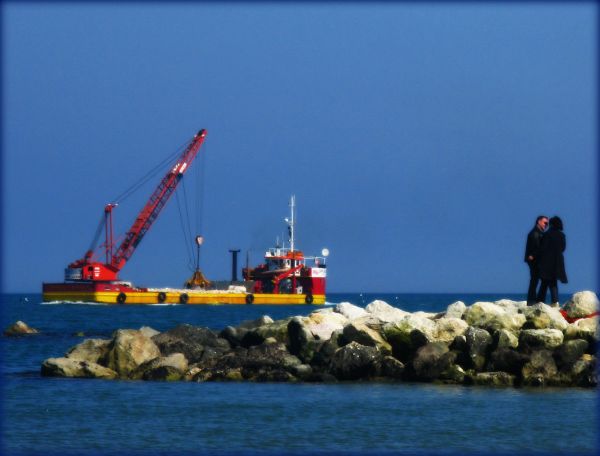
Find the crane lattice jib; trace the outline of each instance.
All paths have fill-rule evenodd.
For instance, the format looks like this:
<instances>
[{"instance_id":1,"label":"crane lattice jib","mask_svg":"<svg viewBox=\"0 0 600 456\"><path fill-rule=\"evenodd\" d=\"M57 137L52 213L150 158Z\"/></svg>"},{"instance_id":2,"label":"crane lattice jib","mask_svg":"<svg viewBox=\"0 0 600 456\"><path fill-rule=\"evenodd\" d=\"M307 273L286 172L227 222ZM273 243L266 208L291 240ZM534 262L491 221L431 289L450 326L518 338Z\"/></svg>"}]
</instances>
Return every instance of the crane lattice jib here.
<instances>
[{"instance_id":1,"label":"crane lattice jib","mask_svg":"<svg viewBox=\"0 0 600 456\"><path fill-rule=\"evenodd\" d=\"M174 167L167 173L153 193L144 207L139 214L129 231L126 233L125 238L116 251L112 258L111 266L120 271L130 258L146 233L148 231L175 190L184 173L189 167L199 150L203 142L206 135L206 130L201 129L194 137L177 161Z\"/></svg>"}]
</instances>

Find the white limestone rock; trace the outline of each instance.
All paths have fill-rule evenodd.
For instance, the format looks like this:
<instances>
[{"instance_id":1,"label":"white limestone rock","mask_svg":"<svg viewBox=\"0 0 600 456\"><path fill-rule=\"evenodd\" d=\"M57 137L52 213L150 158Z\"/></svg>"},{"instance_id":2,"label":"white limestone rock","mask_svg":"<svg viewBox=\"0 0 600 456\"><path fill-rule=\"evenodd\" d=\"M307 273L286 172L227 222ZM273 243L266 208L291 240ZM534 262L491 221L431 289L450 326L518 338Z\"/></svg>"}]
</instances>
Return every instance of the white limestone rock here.
<instances>
[{"instance_id":1,"label":"white limestone rock","mask_svg":"<svg viewBox=\"0 0 600 456\"><path fill-rule=\"evenodd\" d=\"M387 323L383 327L383 331L384 335L388 341L392 339L400 343L410 344L410 335L412 331L417 330L421 332L424 335L428 342L434 342L436 335L436 323L427 318L409 314L402 318L402 319Z\"/></svg>"},{"instance_id":2,"label":"white limestone rock","mask_svg":"<svg viewBox=\"0 0 600 456\"><path fill-rule=\"evenodd\" d=\"M44 376L66 377L73 378L94 378L113 379L117 377L117 373L110 369L95 363L63 357L64 358L50 358L44 361L41 368L41 374Z\"/></svg>"},{"instance_id":3,"label":"white limestone rock","mask_svg":"<svg viewBox=\"0 0 600 456\"><path fill-rule=\"evenodd\" d=\"M392 350L391 346L382 336L379 332L362 323L354 321L346 325L343 330L343 335L347 342L356 342L365 346L376 347L384 354L391 354Z\"/></svg>"},{"instance_id":4,"label":"white limestone rock","mask_svg":"<svg viewBox=\"0 0 600 456\"><path fill-rule=\"evenodd\" d=\"M363 308L352 304L348 302L343 302L336 305L335 311L345 316L348 320L352 320L368 315L368 312Z\"/></svg>"},{"instance_id":5,"label":"white limestone rock","mask_svg":"<svg viewBox=\"0 0 600 456\"><path fill-rule=\"evenodd\" d=\"M126 376L135 369L142 364L161 355L160 351L156 344L148 337L138 330L126 329L120 329L115 332L114 337L109 347L104 363L107 367L115 371L121 376Z\"/></svg>"},{"instance_id":6,"label":"white limestone rock","mask_svg":"<svg viewBox=\"0 0 600 456\"><path fill-rule=\"evenodd\" d=\"M465 310L463 318L469 325L485 329L492 331L496 330L505 329L516 332L523 326L526 321L526 317L522 314L508 311L503 307L490 302L476 302Z\"/></svg>"},{"instance_id":7,"label":"white limestone rock","mask_svg":"<svg viewBox=\"0 0 600 456\"><path fill-rule=\"evenodd\" d=\"M598 317L582 318L568 325L565 331L565 339L569 340L576 339L584 339L593 342L599 342L599 334Z\"/></svg>"},{"instance_id":8,"label":"white limestone rock","mask_svg":"<svg viewBox=\"0 0 600 456\"><path fill-rule=\"evenodd\" d=\"M303 321L307 328L316 339L325 340L330 339L332 333L337 330L342 330L349 321L344 315L336 312L327 313L313 312Z\"/></svg>"},{"instance_id":9,"label":"white limestone rock","mask_svg":"<svg viewBox=\"0 0 600 456\"><path fill-rule=\"evenodd\" d=\"M462 318L465 311L466 311L467 307L464 302L461 301L457 301L447 306L445 317L448 318Z\"/></svg>"},{"instance_id":10,"label":"white limestone rock","mask_svg":"<svg viewBox=\"0 0 600 456\"><path fill-rule=\"evenodd\" d=\"M551 350L561 345L564 340L563 332L557 329L529 329L521 331L519 339L519 344L525 344L534 347L542 347Z\"/></svg>"},{"instance_id":11,"label":"white limestone rock","mask_svg":"<svg viewBox=\"0 0 600 456\"><path fill-rule=\"evenodd\" d=\"M78 361L86 361L92 363L98 363L100 359L104 358L109 349L110 339L86 339L85 341L73 347L67 352L66 357Z\"/></svg>"},{"instance_id":12,"label":"white limestone rock","mask_svg":"<svg viewBox=\"0 0 600 456\"><path fill-rule=\"evenodd\" d=\"M497 348L517 348L519 344L518 337L514 333L506 329L502 329L498 331L498 344Z\"/></svg>"},{"instance_id":13,"label":"white limestone rock","mask_svg":"<svg viewBox=\"0 0 600 456\"><path fill-rule=\"evenodd\" d=\"M528 323L535 329L543 329L547 328L552 329L558 329L562 331L566 329L568 325L568 323L558 309L543 303L539 303L534 305L526 307L523 311L523 313L526 317Z\"/></svg>"},{"instance_id":14,"label":"white limestone rock","mask_svg":"<svg viewBox=\"0 0 600 456\"><path fill-rule=\"evenodd\" d=\"M410 313L395 307L381 300L375 300L367 305L365 309L366 311L383 322L384 323L389 323L398 321L402 319Z\"/></svg>"},{"instance_id":15,"label":"white limestone rock","mask_svg":"<svg viewBox=\"0 0 600 456\"><path fill-rule=\"evenodd\" d=\"M130 376L132 379L150 378L155 379L166 379L166 377L175 373L175 377L183 377L188 369L188 361L183 353L173 353L167 356L155 358L139 366ZM154 376L157 378L152 378Z\"/></svg>"},{"instance_id":16,"label":"white limestone rock","mask_svg":"<svg viewBox=\"0 0 600 456\"><path fill-rule=\"evenodd\" d=\"M444 317L434 321L435 326L434 331L434 340L448 343L448 344L452 342L456 336L460 336L465 334L468 328L468 324L463 320L459 318L448 317Z\"/></svg>"},{"instance_id":17,"label":"white limestone rock","mask_svg":"<svg viewBox=\"0 0 600 456\"><path fill-rule=\"evenodd\" d=\"M599 301L597 295L591 291L582 291L574 294L565 304L563 308L570 318L582 318L599 311Z\"/></svg>"},{"instance_id":18,"label":"white limestone rock","mask_svg":"<svg viewBox=\"0 0 600 456\"><path fill-rule=\"evenodd\" d=\"M518 313L523 311L527 306L527 301L515 301L507 299L502 299L494 302L494 304L499 306L503 308L508 312L513 313Z\"/></svg>"}]
</instances>

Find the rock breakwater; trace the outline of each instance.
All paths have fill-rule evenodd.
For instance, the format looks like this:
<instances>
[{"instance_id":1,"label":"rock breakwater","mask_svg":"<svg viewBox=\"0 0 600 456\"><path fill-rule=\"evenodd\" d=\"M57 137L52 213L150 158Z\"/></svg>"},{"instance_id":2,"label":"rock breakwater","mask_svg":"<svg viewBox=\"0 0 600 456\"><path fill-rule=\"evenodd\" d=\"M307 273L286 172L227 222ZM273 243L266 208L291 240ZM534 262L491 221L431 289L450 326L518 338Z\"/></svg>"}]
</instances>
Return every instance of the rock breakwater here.
<instances>
[{"instance_id":1,"label":"rock breakwater","mask_svg":"<svg viewBox=\"0 0 600 456\"><path fill-rule=\"evenodd\" d=\"M541 303L531 306L515 301L477 302L469 306L461 302L452 303L441 313L407 312L377 300L363 308L347 303L319 309L306 316L297 316L275 321L266 316L215 332L207 328L183 324L161 333L150 328L116 330L111 339L88 339L68 351L64 357L46 359L41 366L42 375L51 376L114 379L204 381L294 381L317 382L353 381L413 381L471 385L506 386L560 386L597 387L596 352L598 340L598 316L590 316L598 312L598 299L593 292L575 293L561 310Z\"/></svg>"}]
</instances>

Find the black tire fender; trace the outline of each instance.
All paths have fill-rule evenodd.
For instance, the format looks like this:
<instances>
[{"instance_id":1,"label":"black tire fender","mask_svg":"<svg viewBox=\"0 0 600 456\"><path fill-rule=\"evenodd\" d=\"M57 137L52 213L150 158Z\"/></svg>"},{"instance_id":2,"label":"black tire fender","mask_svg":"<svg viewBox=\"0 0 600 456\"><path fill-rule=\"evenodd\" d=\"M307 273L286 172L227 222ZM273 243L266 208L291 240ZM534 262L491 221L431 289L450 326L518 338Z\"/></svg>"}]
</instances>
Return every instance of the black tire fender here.
<instances>
[{"instance_id":1,"label":"black tire fender","mask_svg":"<svg viewBox=\"0 0 600 456\"><path fill-rule=\"evenodd\" d=\"M246 304L252 304L254 301L254 295L250 293L246 295L245 300Z\"/></svg>"},{"instance_id":2,"label":"black tire fender","mask_svg":"<svg viewBox=\"0 0 600 456\"><path fill-rule=\"evenodd\" d=\"M126 301L127 297L125 293L124 292L120 292L117 297L116 299L117 303L122 304L124 304Z\"/></svg>"},{"instance_id":3,"label":"black tire fender","mask_svg":"<svg viewBox=\"0 0 600 456\"><path fill-rule=\"evenodd\" d=\"M189 297L187 293L182 293L179 298L179 300L181 304L185 304L189 301Z\"/></svg>"},{"instance_id":4,"label":"black tire fender","mask_svg":"<svg viewBox=\"0 0 600 456\"><path fill-rule=\"evenodd\" d=\"M307 294L305 298L306 305L307 304L311 304L313 303L314 299L312 294Z\"/></svg>"},{"instance_id":5,"label":"black tire fender","mask_svg":"<svg viewBox=\"0 0 600 456\"><path fill-rule=\"evenodd\" d=\"M164 292L159 292L157 296L157 299L159 303L164 303L166 300L166 293Z\"/></svg>"}]
</instances>

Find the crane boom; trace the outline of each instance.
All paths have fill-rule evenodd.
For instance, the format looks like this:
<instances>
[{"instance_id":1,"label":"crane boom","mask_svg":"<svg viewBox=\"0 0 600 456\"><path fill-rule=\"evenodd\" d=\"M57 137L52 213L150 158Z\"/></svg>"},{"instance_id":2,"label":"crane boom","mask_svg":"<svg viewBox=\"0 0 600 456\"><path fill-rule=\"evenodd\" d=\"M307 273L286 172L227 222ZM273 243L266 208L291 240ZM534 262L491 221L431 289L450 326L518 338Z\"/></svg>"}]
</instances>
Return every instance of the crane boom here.
<instances>
[{"instance_id":1,"label":"crane boom","mask_svg":"<svg viewBox=\"0 0 600 456\"><path fill-rule=\"evenodd\" d=\"M126 234L125 238L114 254L110 263L113 268L120 270L130 258L139 244L158 216L177 186L184 173L194 159L197 154L206 134L206 130L203 129L198 132L178 160L173 168L169 170L151 196Z\"/></svg>"},{"instance_id":2,"label":"crane boom","mask_svg":"<svg viewBox=\"0 0 600 456\"><path fill-rule=\"evenodd\" d=\"M197 154L207 133L205 129L201 129L194 137L180 156L173 168L168 171L150 197L140 212L118 248L112 253L112 209L116 205L110 204L105 207L105 225L107 241L107 263L96 262L92 260L93 251L88 251L83 258L70 264L65 271L65 279L71 281L85 280L102 281L117 280L117 274L126 264L145 235L157 218L176 188L179 182Z\"/></svg>"}]
</instances>

